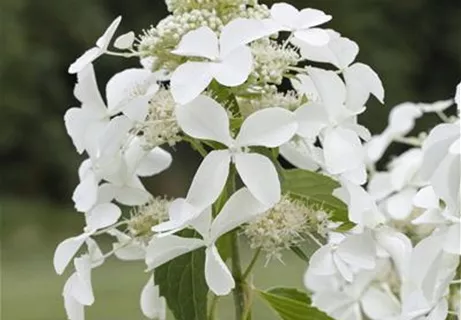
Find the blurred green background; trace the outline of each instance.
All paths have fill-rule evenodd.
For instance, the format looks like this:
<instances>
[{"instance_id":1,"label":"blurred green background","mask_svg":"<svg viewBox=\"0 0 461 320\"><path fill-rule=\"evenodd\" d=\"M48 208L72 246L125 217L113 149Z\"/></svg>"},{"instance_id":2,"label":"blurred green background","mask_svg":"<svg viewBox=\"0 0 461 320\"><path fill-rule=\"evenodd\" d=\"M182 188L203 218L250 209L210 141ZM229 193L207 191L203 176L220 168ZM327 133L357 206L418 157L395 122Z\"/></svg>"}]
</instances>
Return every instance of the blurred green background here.
<instances>
[{"instance_id":1,"label":"blurred green background","mask_svg":"<svg viewBox=\"0 0 461 320\"><path fill-rule=\"evenodd\" d=\"M71 194L77 182L77 168L80 161L64 129L63 116L67 108L77 104L72 94L75 78L67 73L67 66L94 42L117 14L124 15L119 34L131 30L138 32L161 19L167 12L163 1L157 0L0 0L1 45L0 50L0 131L1 296L1 318L7 320L56 320L65 318L62 305L61 292L65 277L58 277L52 270L52 254L58 242L81 231L83 218L72 209ZM361 50L358 59L372 66L380 75L386 90L386 106L379 106L373 102L361 120L376 133L384 128L390 107L402 101L431 101L453 97L455 85L461 80L461 0L314 0L310 1L292 0L300 8L308 6L325 10L335 18L328 25L359 43ZM113 261L95 271L94 280L96 303L88 312L88 319L101 320L142 319L138 306L139 293L147 278L142 264L124 264ZM180 146L174 151L179 154L171 170L147 182L153 193L165 193L175 197L184 194L199 159L188 149ZM279 278L285 278L284 284L300 286L304 266L288 254L285 265L274 263L267 268L262 267L255 281L263 286L276 285ZM125 67L137 65L137 61L105 57L96 63L99 84L105 84L111 75ZM269 319L270 313L260 305L255 319ZM436 120L430 117L419 123L423 130ZM222 319L230 318L229 312Z\"/></svg>"}]
</instances>

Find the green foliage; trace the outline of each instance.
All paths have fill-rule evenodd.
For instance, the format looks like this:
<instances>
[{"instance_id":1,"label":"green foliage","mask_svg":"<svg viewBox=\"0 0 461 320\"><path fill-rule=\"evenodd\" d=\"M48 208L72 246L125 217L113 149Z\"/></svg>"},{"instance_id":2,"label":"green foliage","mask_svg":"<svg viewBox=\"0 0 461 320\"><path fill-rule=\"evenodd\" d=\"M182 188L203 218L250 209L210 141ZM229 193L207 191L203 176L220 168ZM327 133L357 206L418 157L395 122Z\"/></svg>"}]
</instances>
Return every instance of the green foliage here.
<instances>
[{"instance_id":1,"label":"green foliage","mask_svg":"<svg viewBox=\"0 0 461 320\"><path fill-rule=\"evenodd\" d=\"M257 291L260 295L280 317L282 320L332 320L326 314L311 306L311 301L307 294L297 289L278 287L265 291Z\"/></svg>"},{"instance_id":2,"label":"green foliage","mask_svg":"<svg viewBox=\"0 0 461 320\"><path fill-rule=\"evenodd\" d=\"M294 169L290 170L284 170L283 175L283 183L282 187L283 191L288 193L295 198L307 201L310 205L317 206L331 213L331 218L333 221L348 222L347 206L340 200L332 195L332 193L336 188L340 187L339 183L324 175L317 173L299 169Z\"/></svg>"},{"instance_id":3,"label":"green foliage","mask_svg":"<svg viewBox=\"0 0 461 320\"><path fill-rule=\"evenodd\" d=\"M205 249L203 248L181 256L155 269L155 277L156 283L160 288L160 294L166 298L168 306L174 315L176 320L202 320L206 319L207 313L207 301L208 287L205 281L204 273Z\"/></svg>"}]
</instances>

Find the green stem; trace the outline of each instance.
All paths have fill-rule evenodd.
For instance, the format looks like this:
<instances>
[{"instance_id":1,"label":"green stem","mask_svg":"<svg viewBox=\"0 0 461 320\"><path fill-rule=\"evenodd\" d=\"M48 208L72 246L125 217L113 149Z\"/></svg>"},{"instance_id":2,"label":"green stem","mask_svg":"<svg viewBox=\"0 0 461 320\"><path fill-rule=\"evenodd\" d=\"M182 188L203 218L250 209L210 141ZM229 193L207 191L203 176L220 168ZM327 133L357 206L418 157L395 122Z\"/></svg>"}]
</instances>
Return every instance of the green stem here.
<instances>
[{"instance_id":1,"label":"green stem","mask_svg":"<svg viewBox=\"0 0 461 320\"><path fill-rule=\"evenodd\" d=\"M253 257L251 261L244 272L242 276L242 280L244 280L248 277L256 263L258 259L261 252L261 248L258 248Z\"/></svg>"},{"instance_id":2,"label":"green stem","mask_svg":"<svg viewBox=\"0 0 461 320\"><path fill-rule=\"evenodd\" d=\"M214 295L212 300L211 303L208 319L211 320L215 320L216 316L216 310L217 306L220 296Z\"/></svg>"},{"instance_id":3,"label":"green stem","mask_svg":"<svg viewBox=\"0 0 461 320\"><path fill-rule=\"evenodd\" d=\"M202 144L198 141L194 139L187 136L184 136L183 139L185 141L190 143L190 144L193 148L194 149L199 152L202 157L206 157L208 153L207 152L204 148Z\"/></svg>"},{"instance_id":4,"label":"green stem","mask_svg":"<svg viewBox=\"0 0 461 320\"><path fill-rule=\"evenodd\" d=\"M245 290L244 285L244 281L242 277L242 273L240 257L238 238L237 231L234 231L231 235L231 250L232 268L232 272L234 279L235 283L235 287L233 291L234 298L235 312L235 320L243 320L243 315L245 310L246 302Z\"/></svg>"}]
</instances>

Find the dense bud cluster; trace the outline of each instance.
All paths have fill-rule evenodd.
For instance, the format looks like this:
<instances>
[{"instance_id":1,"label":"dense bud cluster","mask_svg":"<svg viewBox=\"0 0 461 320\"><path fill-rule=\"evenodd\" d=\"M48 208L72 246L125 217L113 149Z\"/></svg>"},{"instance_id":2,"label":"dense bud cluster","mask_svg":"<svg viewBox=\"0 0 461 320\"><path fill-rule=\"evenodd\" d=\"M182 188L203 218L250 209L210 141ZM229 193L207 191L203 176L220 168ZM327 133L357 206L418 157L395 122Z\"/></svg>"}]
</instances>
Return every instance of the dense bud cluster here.
<instances>
[{"instance_id":1,"label":"dense bud cluster","mask_svg":"<svg viewBox=\"0 0 461 320\"><path fill-rule=\"evenodd\" d=\"M299 200L294 200L287 196L283 196L281 200L276 205L256 219L243 227L243 232L248 239L252 248L256 249L261 248L266 254L268 261L272 258L282 261L282 252L304 241L307 234L316 233L319 229L323 230L328 221L328 215L321 211L315 210Z\"/></svg>"}]
</instances>

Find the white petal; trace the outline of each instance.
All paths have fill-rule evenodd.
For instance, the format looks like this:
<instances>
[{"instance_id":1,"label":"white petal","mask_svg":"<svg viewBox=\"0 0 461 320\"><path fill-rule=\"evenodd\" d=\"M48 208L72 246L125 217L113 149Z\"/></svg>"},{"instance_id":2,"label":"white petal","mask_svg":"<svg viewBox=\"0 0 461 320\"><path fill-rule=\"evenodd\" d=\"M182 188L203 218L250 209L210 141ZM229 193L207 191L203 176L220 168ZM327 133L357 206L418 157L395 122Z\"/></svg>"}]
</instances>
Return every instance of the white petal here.
<instances>
[{"instance_id":1,"label":"white petal","mask_svg":"<svg viewBox=\"0 0 461 320\"><path fill-rule=\"evenodd\" d=\"M89 236L87 233L74 237L69 238L61 242L57 247L55 251L53 259L53 263L56 273L60 275L62 274L69 263L85 241Z\"/></svg>"},{"instance_id":2,"label":"white petal","mask_svg":"<svg viewBox=\"0 0 461 320\"><path fill-rule=\"evenodd\" d=\"M216 247L214 245L206 249L205 272L205 277L207 284L212 292L219 296L225 295L229 294L234 287L235 287L235 283L231 273L222 259L219 254Z\"/></svg>"},{"instance_id":3,"label":"white petal","mask_svg":"<svg viewBox=\"0 0 461 320\"><path fill-rule=\"evenodd\" d=\"M128 261L139 260L145 260L145 250L144 245L132 240L129 236L122 232L116 229L110 229L107 233L117 238L117 242L113 242L113 248L115 252L115 256L119 259Z\"/></svg>"},{"instance_id":4,"label":"white petal","mask_svg":"<svg viewBox=\"0 0 461 320\"><path fill-rule=\"evenodd\" d=\"M444 245L444 251L455 255L461 255L461 225L458 221L458 223L455 223L448 228Z\"/></svg>"},{"instance_id":5,"label":"white petal","mask_svg":"<svg viewBox=\"0 0 461 320\"><path fill-rule=\"evenodd\" d=\"M400 276L401 277L406 274L412 251L412 244L409 238L403 234L394 230L390 228L383 228L376 232L375 235L377 242L381 247L385 249L392 259L395 265Z\"/></svg>"},{"instance_id":6,"label":"white petal","mask_svg":"<svg viewBox=\"0 0 461 320\"><path fill-rule=\"evenodd\" d=\"M388 213L392 219L399 220L404 220L409 217L413 210L413 199L416 193L415 189L408 188L401 191L393 195L386 200L386 208Z\"/></svg>"},{"instance_id":7,"label":"white petal","mask_svg":"<svg viewBox=\"0 0 461 320\"><path fill-rule=\"evenodd\" d=\"M448 303L446 299L442 299L435 307L430 313L427 317L426 320L431 320L446 319L448 314Z\"/></svg>"},{"instance_id":8,"label":"white petal","mask_svg":"<svg viewBox=\"0 0 461 320\"><path fill-rule=\"evenodd\" d=\"M197 208L201 208L202 209L209 206L216 201L224 187L229 173L229 165L231 160L229 152L226 150L215 150L210 153L204 158L194 177L186 198L188 202Z\"/></svg>"},{"instance_id":9,"label":"white petal","mask_svg":"<svg viewBox=\"0 0 461 320\"><path fill-rule=\"evenodd\" d=\"M200 239L190 238L184 238L173 235L157 238L153 238L150 242L146 250L146 264L150 270L155 268L179 256L187 253L197 249L205 245L204 241Z\"/></svg>"},{"instance_id":10,"label":"white petal","mask_svg":"<svg viewBox=\"0 0 461 320\"><path fill-rule=\"evenodd\" d=\"M376 247L374 242L369 232L365 232L364 234L355 235L351 235L347 236L345 240L341 242L337 250L336 249L336 254L341 257L342 260L355 267L360 268L371 270L376 266Z\"/></svg>"},{"instance_id":11,"label":"white petal","mask_svg":"<svg viewBox=\"0 0 461 320\"><path fill-rule=\"evenodd\" d=\"M460 179L461 173L461 165L460 167L461 160L460 155L454 155L449 153L438 166L432 176L430 181L437 195L444 200L448 209L459 214L460 202L460 193L461 183Z\"/></svg>"},{"instance_id":12,"label":"white petal","mask_svg":"<svg viewBox=\"0 0 461 320\"><path fill-rule=\"evenodd\" d=\"M290 29L294 29L298 20L300 16L300 12L296 8L289 4L285 3L277 3L272 6L270 11L272 19L273 19L285 27Z\"/></svg>"},{"instance_id":13,"label":"white petal","mask_svg":"<svg viewBox=\"0 0 461 320\"><path fill-rule=\"evenodd\" d=\"M327 45L321 46L315 46L299 41L293 41L295 45L300 47L301 54L305 59L317 62L331 63L339 69L343 69L350 65L355 59L359 51L358 45L353 41L347 38L341 37L340 34L332 30L326 30L329 36L330 40Z\"/></svg>"},{"instance_id":14,"label":"white petal","mask_svg":"<svg viewBox=\"0 0 461 320\"><path fill-rule=\"evenodd\" d=\"M332 250L330 245L326 245L321 247L316 251L314 253L311 257L309 261L309 272L310 272L316 275L334 275L337 271L334 263L333 258Z\"/></svg>"},{"instance_id":15,"label":"white petal","mask_svg":"<svg viewBox=\"0 0 461 320\"><path fill-rule=\"evenodd\" d=\"M124 34L120 36L116 39L114 43L114 47L123 50L128 49L132 47L135 39L135 33L132 31L129 32Z\"/></svg>"},{"instance_id":16,"label":"white petal","mask_svg":"<svg viewBox=\"0 0 461 320\"><path fill-rule=\"evenodd\" d=\"M243 122L236 140L237 146L263 146L271 148L277 147L289 141L297 131L298 126L295 120L294 114L288 110L277 107L273 107L257 111L258 112L253 113Z\"/></svg>"},{"instance_id":17,"label":"white petal","mask_svg":"<svg viewBox=\"0 0 461 320\"><path fill-rule=\"evenodd\" d=\"M81 181L75 190L73 194L72 199L74 201L75 207L78 211L82 212L86 212L90 210L96 203L98 195L98 182L93 172L89 172L86 176L83 181Z\"/></svg>"},{"instance_id":18,"label":"white petal","mask_svg":"<svg viewBox=\"0 0 461 320\"><path fill-rule=\"evenodd\" d=\"M83 320L85 319L84 310L84 306L80 303L69 293L66 290L70 290L68 285L64 292L63 293L64 301L64 305L67 317L70 320Z\"/></svg>"},{"instance_id":19,"label":"white petal","mask_svg":"<svg viewBox=\"0 0 461 320\"><path fill-rule=\"evenodd\" d=\"M217 59L219 55L219 51L218 40L216 34L208 26L204 26L194 30L193 30L185 34L182 38L176 49L171 52L177 55L197 57L204 57L212 60Z\"/></svg>"},{"instance_id":20,"label":"white petal","mask_svg":"<svg viewBox=\"0 0 461 320\"><path fill-rule=\"evenodd\" d=\"M243 182L254 196L257 199L264 204L268 206L272 206L280 200L281 194L281 189L278 174L272 162L266 157L262 155L254 153L241 153L234 156L236 168Z\"/></svg>"},{"instance_id":21,"label":"white petal","mask_svg":"<svg viewBox=\"0 0 461 320\"><path fill-rule=\"evenodd\" d=\"M140 299L140 306L144 316L150 319L155 319L164 320L166 317L166 303L165 298L161 297L160 298L159 287L155 285L153 276L151 276L146 284L143 288Z\"/></svg>"},{"instance_id":22,"label":"white petal","mask_svg":"<svg viewBox=\"0 0 461 320\"><path fill-rule=\"evenodd\" d=\"M346 281L351 282L354 280L354 274L349 265L342 260L337 254L333 255L333 260L337 269L339 273Z\"/></svg>"},{"instance_id":23,"label":"white petal","mask_svg":"<svg viewBox=\"0 0 461 320\"><path fill-rule=\"evenodd\" d=\"M455 96L454 100L458 107L458 111L459 110L461 109L461 82L457 85L456 90Z\"/></svg>"},{"instance_id":24,"label":"white petal","mask_svg":"<svg viewBox=\"0 0 461 320\"><path fill-rule=\"evenodd\" d=\"M386 150L392 142L393 138L392 135L388 134L386 132L380 135L373 136L370 141L367 142L365 146L366 150L367 160L372 163L373 163L379 160L383 155Z\"/></svg>"},{"instance_id":25,"label":"white petal","mask_svg":"<svg viewBox=\"0 0 461 320\"><path fill-rule=\"evenodd\" d=\"M335 174L343 173L350 170L354 170L364 164L364 152L360 140L355 132L348 129L344 129L339 127L338 128L330 130L325 134L325 138L322 144L324 151L325 163L329 172Z\"/></svg>"},{"instance_id":26,"label":"white petal","mask_svg":"<svg viewBox=\"0 0 461 320\"><path fill-rule=\"evenodd\" d=\"M418 207L427 209L432 208L439 208L439 199L435 193L432 186L426 186L418 191L416 195L414 196L413 200L413 204Z\"/></svg>"},{"instance_id":27,"label":"white petal","mask_svg":"<svg viewBox=\"0 0 461 320\"><path fill-rule=\"evenodd\" d=\"M421 175L425 178L429 179L432 175L435 170L442 161L446 154L450 146L459 136L459 125L455 124L441 124L432 129L429 135L425 140L423 144L423 150L425 155L421 170Z\"/></svg>"},{"instance_id":28,"label":"white petal","mask_svg":"<svg viewBox=\"0 0 461 320\"><path fill-rule=\"evenodd\" d=\"M203 239L208 239L209 237L211 225L212 215L212 206L208 207L197 215L193 220L189 222L189 225L193 228L201 235Z\"/></svg>"},{"instance_id":29,"label":"white petal","mask_svg":"<svg viewBox=\"0 0 461 320\"><path fill-rule=\"evenodd\" d=\"M372 197L360 186L346 181L342 181L342 188L334 190L333 195L336 196L348 204L348 208L349 220L358 224L365 225L372 228L385 221L385 217L379 211ZM348 195L345 197L342 195ZM344 192L339 192L341 190Z\"/></svg>"},{"instance_id":30,"label":"white petal","mask_svg":"<svg viewBox=\"0 0 461 320\"><path fill-rule=\"evenodd\" d=\"M368 184L367 189L370 195L377 201L381 200L389 196L394 190L391 184L390 178L390 174L387 172L375 172L371 178Z\"/></svg>"},{"instance_id":31,"label":"white petal","mask_svg":"<svg viewBox=\"0 0 461 320\"><path fill-rule=\"evenodd\" d=\"M211 140L220 142L226 145L230 145L232 141L229 129L229 118L225 109L217 102L211 98L203 95L201 95L186 105L177 107L175 113L179 125L184 132L190 136L198 139Z\"/></svg>"},{"instance_id":32,"label":"white petal","mask_svg":"<svg viewBox=\"0 0 461 320\"><path fill-rule=\"evenodd\" d=\"M179 198L173 201L170 205L168 211L169 216L169 220L161 223L152 227L152 231L157 232L164 232L173 233L184 228L194 219L202 212L190 204L184 199Z\"/></svg>"},{"instance_id":33,"label":"white petal","mask_svg":"<svg viewBox=\"0 0 461 320\"><path fill-rule=\"evenodd\" d=\"M143 204L147 203L151 195L148 191L143 188L136 186L123 186L118 189L115 199L120 203L129 206L143 205ZM138 178L133 178L136 180Z\"/></svg>"},{"instance_id":34,"label":"white petal","mask_svg":"<svg viewBox=\"0 0 461 320\"><path fill-rule=\"evenodd\" d=\"M118 16L110 25L106 30L102 36L95 42L97 46L105 51L108 47L121 21L121 16Z\"/></svg>"},{"instance_id":35,"label":"white petal","mask_svg":"<svg viewBox=\"0 0 461 320\"><path fill-rule=\"evenodd\" d=\"M74 94L77 99L82 103L82 108L91 113L94 119L101 118L107 116L107 110L104 102L99 91L97 83L93 65L91 63L87 66L77 74L77 82L74 88Z\"/></svg>"},{"instance_id":36,"label":"white petal","mask_svg":"<svg viewBox=\"0 0 461 320\"><path fill-rule=\"evenodd\" d=\"M383 319L391 316L395 316L399 313L400 309L399 305L395 297L391 296L389 293L374 287L370 287L363 295L361 299L361 304L365 314L372 319Z\"/></svg>"},{"instance_id":37,"label":"white petal","mask_svg":"<svg viewBox=\"0 0 461 320\"><path fill-rule=\"evenodd\" d=\"M327 111L323 105L316 103L306 105L302 106L295 111L296 118L298 122L298 127L297 134L305 138L310 140L314 140L320 134L321 130L329 125L329 121Z\"/></svg>"},{"instance_id":38,"label":"white petal","mask_svg":"<svg viewBox=\"0 0 461 320\"><path fill-rule=\"evenodd\" d=\"M330 119L334 120L343 118L344 114L348 112L343 105L346 99L346 86L336 72L310 67L307 68L309 74L321 100L326 109Z\"/></svg>"},{"instance_id":39,"label":"white petal","mask_svg":"<svg viewBox=\"0 0 461 320\"><path fill-rule=\"evenodd\" d=\"M247 188L241 188L232 195L226 203L219 214L215 218L211 226L211 231L210 235L211 241L216 241L219 237L241 225L247 222L266 210L268 206L265 206L252 195Z\"/></svg>"},{"instance_id":40,"label":"white petal","mask_svg":"<svg viewBox=\"0 0 461 320\"><path fill-rule=\"evenodd\" d=\"M123 107L127 106L131 102L137 97L144 96L149 92L151 96L156 93L148 90L152 85L156 85L156 78L155 74L145 69L139 68L129 68L131 69L126 69L114 75L108 82L106 86L106 90L108 110L113 114L115 114L123 110Z\"/></svg>"},{"instance_id":41,"label":"white petal","mask_svg":"<svg viewBox=\"0 0 461 320\"><path fill-rule=\"evenodd\" d=\"M86 224L89 230L96 230L104 228L116 223L120 217L122 213L119 207L114 204L110 203L104 203L95 206L92 210L85 214Z\"/></svg>"},{"instance_id":42,"label":"white petal","mask_svg":"<svg viewBox=\"0 0 461 320\"><path fill-rule=\"evenodd\" d=\"M104 254L95 240L91 238L87 238L86 240L87 250L88 248L88 253L91 263L92 268L95 268L100 266L104 263L105 259Z\"/></svg>"},{"instance_id":43,"label":"white petal","mask_svg":"<svg viewBox=\"0 0 461 320\"><path fill-rule=\"evenodd\" d=\"M88 122L94 121L90 115L84 110L80 108L71 108L65 113L64 118L66 130L68 134L71 138L74 145L78 153L81 154L85 151L86 147L86 137Z\"/></svg>"},{"instance_id":44,"label":"white petal","mask_svg":"<svg viewBox=\"0 0 461 320\"><path fill-rule=\"evenodd\" d=\"M348 93L346 105L352 110L358 110L363 107L368 99L370 93L374 95L381 103L384 103L384 89L378 75L367 65L360 63L356 63L343 71Z\"/></svg>"},{"instance_id":45,"label":"white petal","mask_svg":"<svg viewBox=\"0 0 461 320\"><path fill-rule=\"evenodd\" d=\"M136 175L142 177L146 177L150 176L155 175L169 168L172 162L172 158L171 154L161 148L157 147L150 151L142 160L137 167L136 171Z\"/></svg>"},{"instance_id":46,"label":"white petal","mask_svg":"<svg viewBox=\"0 0 461 320\"><path fill-rule=\"evenodd\" d=\"M85 53L78 58L69 66L68 73L73 74L77 73L81 71L104 53L101 49L97 47L93 47L85 52Z\"/></svg>"},{"instance_id":47,"label":"white petal","mask_svg":"<svg viewBox=\"0 0 461 320\"><path fill-rule=\"evenodd\" d=\"M235 49L229 53L223 58L222 62L214 64L213 69L214 79L215 77L216 81L225 86L232 87L238 86L244 83L248 78L252 70L253 60L252 54L250 48L246 46L242 46Z\"/></svg>"},{"instance_id":48,"label":"white petal","mask_svg":"<svg viewBox=\"0 0 461 320\"><path fill-rule=\"evenodd\" d=\"M279 150L281 155L289 162L294 166L305 170L312 171L316 171L319 167L310 150L302 143L293 143L289 142L280 146Z\"/></svg>"},{"instance_id":49,"label":"white petal","mask_svg":"<svg viewBox=\"0 0 461 320\"><path fill-rule=\"evenodd\" d=\"M91 262L88 255L84 255L84 256L74 259L74 263L76 271L68 280L65 286L65 291L70 293L74 297L76 301L83 305L92 305L94 302L94 298L91 281Z\"/></svg>"},{"instance_id":50,"label":"white petal","mask_svg":"<svg viewBox=\"0 0 461 320\"><path fill-rule=\"evenodd\" d=\"M310 28L312 29L296 31L294 34L295 38L299 40L312 46L323 46L327 45L329 41L329 37L328 33L324 30L319 28Z\"/></svg>"},{"instance_id":51,"label":"white petal","mask_svg":"<svg viewBox=\"0 0 461 320\"><path fill-rule=\"evenodd\" d=\"M404 103L396 106L392 109L389 115L389 131L394 135L405 135L410 132L413 128L415 124L415 119L416 119L422 116L422 111L412 103Z\"/></svg>"},{"instance_id":52,"label":"white petal","mask_svg":"<svg viewBox=\"0 0 461 320\"><path fill-rule=\"evenodd\" d=\"M322 11L317 9L307 8L300 11L300 15L298 19L298 23L300 26L300 28L304 29L314 27L327 22L331 20L332 16L331 15L327 15Z\"/></svg>"},{"instance_id":53,"label":"white petal","mask_svg":"<svg viewBox=\"0 0 461 320\"><path fill-rule=\"evenodd\" d=\"M367 181L367 174L366 167L364 163L362 163L357 167L353 169L346 171L340 175L341 179L345 179L349 181L358 185L362 185L366 183Z\"/></svg>"},{"instance_id":54,"label":"white petal","mask_svg":"<svg viewBox=\"0 0 461 320\"><path fill-rule=\"evenodd\" d=\"M269 35L274 32L264 24L262 20L252 19L236 18L230 22L221 30L220 39L220 51L221 57L225 57L235 49L239 47L247 44L265 36Z\"/></svg>"},{"instance_id":55,"label":"white petal","mask_svg":"<svg viewBox=\"0 0 461 320\"><path fill-rule=\"evenodd\" d=\"M126 138L129 131L132 128L133 124L131 120L125 116L121 115L111 119L109 123L106 127L103 133L98 142L99 147L98 154L101 157L108 157L109 159L113 158L115 154L119 153L123 143Z\"/></svg>"},{"instance_id":56,"label":"white petal","mask_svg":"<svg viewBox=\"0 0 461 320\"><path fill-rule=\"evenodd\" d=\"M171 92L175 101L180 104L185 104L193 100L201 94L208 86L213 79L214 71L214 66L212 63L204 62L187 62L187 63L180 65L173 73L171 77Z\"/></svg>"}]
</instances>

